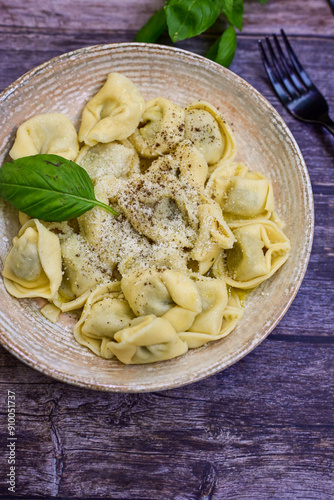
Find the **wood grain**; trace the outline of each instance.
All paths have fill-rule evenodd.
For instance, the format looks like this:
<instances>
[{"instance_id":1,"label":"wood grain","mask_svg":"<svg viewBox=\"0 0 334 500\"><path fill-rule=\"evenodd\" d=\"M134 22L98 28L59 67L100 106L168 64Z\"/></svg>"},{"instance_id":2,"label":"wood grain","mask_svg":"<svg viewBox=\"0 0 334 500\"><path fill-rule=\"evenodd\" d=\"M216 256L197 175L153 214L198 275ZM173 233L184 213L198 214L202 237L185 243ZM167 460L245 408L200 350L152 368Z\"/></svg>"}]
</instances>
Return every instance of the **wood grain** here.
<instances>
[{"instance_id":1,"label":"wood grain","mask_svg":"<svg viewBox=\"0 0 334 500\"><path fill-rule=\"evenodd\" d=\"M334 400L332 388L333 375L324 381L323 370L331 371L334 344L304 343L298 339L288 342L272 337L238 364L215 376L181 389L141 395L96 393L55 382L15 362L7 370L8 374L20 368L21 376L9 387L17 393L18 404L19 476L20 491L43 495L57 495L78 498L92 497L126 499L187 498L205 498L204 491L210 491L208 498L244 498L330 499L333 476L332 450L334 446L332 412Z\"/></svg>"},{"instance_id":2,"label":"wood grain","mask_svg":"<svg viewBox=\"0 0 334 500\"><path fill-rule=\"evenodd\" d=\"M22 498L90 498L167 500L332 500L334 488L333 432L334 374L333 298L334 294L334 164L333 160L334 138L322 128L297 122L281 106L268 83L257 50L257 36L285 27L305 68L326 96L334 116L334 87L333 68L334 38L333 17L326 0L271 0L264 8L255 0L245 1L245 21L243 33L238 36L238 49L231 69L257 88L276 108L289 126L306 160L313 186L316 215L314 245L308 269L302 287L286 315L267 340L240 362L214 376L192 385L174 390L147 394L112 394L89 391L57 382L27 367L0 347L0 444L0 498L7 498L7 390L15 391L17 399L17 493ZM89 2L85 0L36 1L7 0L0 2L0 86L1 90L31 68L57 55L80 47L109 42L132 41L139 26L163 3L159 0L137 2L133 0ZM209 34L177 45L204 55L219 29L218 24ZM169 43L166 36L161 42Z\"/></svg>"},{"instance_id":3,"label":"wood grain","mask_svg":"<svg viewBox=\"0 0 334 500\"><path fill-rule=\"evenodd\" d=\"M73 2L69 0L51 0L47 2L40 0L22 2L22 0L2 0L1 4L0 25L14 27L41 28L48 27L60 30L86 30L93 31L108 30L112 31L125 30L137 31L148 19L153 13L164 5L164 0L147 0L139 2L135 0L122 0L121 4L118 0L102 0L91 2L84 0ZM248 33L270 33L280 27L284 27L288 33L303 34L333 35L334 21L328 0L314 0L306 2L302 0L270 0L267 5L263 6L256 0L244 0L244 31Z\"/></svg>"}]
</instances>

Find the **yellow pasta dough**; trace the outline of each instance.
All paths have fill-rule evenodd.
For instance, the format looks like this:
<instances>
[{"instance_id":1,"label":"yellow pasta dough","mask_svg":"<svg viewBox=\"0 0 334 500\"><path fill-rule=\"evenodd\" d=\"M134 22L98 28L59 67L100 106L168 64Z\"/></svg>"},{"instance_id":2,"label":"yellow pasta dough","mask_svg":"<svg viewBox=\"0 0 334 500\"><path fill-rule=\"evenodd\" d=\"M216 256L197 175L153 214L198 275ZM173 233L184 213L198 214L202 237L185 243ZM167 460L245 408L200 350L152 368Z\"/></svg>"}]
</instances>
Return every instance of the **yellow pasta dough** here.
<instances>
[{"instance_id":1,"label":"yellow pasta dough","mask_svg":"<svg viewBox=\"0 0 334 500\"><path fill-rule=\"evenodd\" d=\"M39 154L56 154L64 157L69 160L74 160L78 154L79 146L76 130L70 121L64 114L58 113L51 113L34 116L19 126L14 144L9 153L13 160L23 157Z\"/></svg>"},{"instance_id":2,"label":"yellow pasta dough","mask_svg":"<svg viewBox=\"0 0 334 500\"><path fill-rule=\"evenodd\" d=\"M126 364L143 364L166 360L179 356L188 351L188 346L186 342L182 340L173 327L166 319L158 318L152 315L132 319L131 326L115 334L115 338L116 342L108 342L105 347L106 351L110 350L119 360Z\"/></svg>"},{"instance_id":3,"label":"yellow pasta dough","mask_svg":"<svg viewBox=\"0 0 334 500\"><path fill-rule=\"evenodd\" d=\"M165 98L155 98L147 102L140 123L138 127L130 138L136 149L141 156L149 158L153 158L166 153L174 149L184 136L185 120L185 113L183 109Z\"/></svg>"},{"instance_id":4,"label":"yellow pasta dough","mask_svg":"<svg viewBox=\"0 0 334 500\"><path fill-rule=\"evenodd\" d=\"M189 105L185 110L185 139L189 139L199 150L203 155L209 165L216 164L220 159L229 160L235 159L236 151L236 144L234 136L228 124L224 121L216 108L205 101L199 101Z\"/></svg>"},{"instance_id":5,"label":"yellow pasta dough","mask_svg":"<svg viewBox=\"0 0 334 500\"><path fill-rule=\"evenodd\" d=\"M236 326L243 316L244 312L240 299L237 292L232 289L226 306L222 315L220 329L214 333L206 331L207 332L198 331L199 327L196 331L185 331L180 333L180 338L187 342L189 349L201 347L207 343L220 339L228 335Z\"/></svg>"},{"instance_id":6,"label":"yellow pasta dough","mask_svg":"<svg viewBox=\"0 0 334 500\"><path fill-rule=\"evenodd\" d=\"M110 175L117 177L128 177L135 173L139 173L139 158L135 150L129 141L116 141L102 144L101 142L92 147L85 145L80 151L75 161L80 165L86 169L91 179L95 182L100 179Z\"/></svg>"},{"instance_id":7,"label":"yellow pasta dough","mask_svg":"<svg viewBox=\"0 0 334 500\"><path fill-rule=\"evenodd\" d=\"M94 288L97 284L102 283L105 279L107 274L107 270L100 266L98 260L93 258L93 255L86 240L81 235L73 234L61 242L61 249L64 275L63 278L64 289L60 291L64 293L65 287L70 289L74 296L78 297L90 289Z\"/></svg>"},{"instance_id":8,"label":"yellow pasta dough","mask_svg":"<svg viewBox=\"0 0 334 500\"><path fill-rule=\"evenodd\" d=\"M270 218L275 208L274 197L272 185L269 179L263 175L257 172L249 172L247 167L243 164L224 161L220 163L212 174L206 188L208 194L219 203L222 209L224 217L227 221L246 219L257 219Z\"/></svg>"},{"instance_id":9,"label":"yellow pasta dough","mask_svg":"<svg viewBox=\"0 0 334 500\"><path fill-rule=\"evenodd\" d=\"M265 280L271 277L288 258L291 246L289 241L283 232L274 222L270 221L242 222L233 224L232 230L236 240L232 249L227 250L225 269L219 273L224 273L227 284L242 289L250 289L256 287Z\"/></svg>"},{"instance_id":10,"label":"yellow pasta dough","mask_svg":"<svg viewBox=\"0 0 334 500\"><path fill-rule=\"evenodd\" d=\"M128 138L135 130L139 123L144 107L144 101L137 87L125 76L117 73L110 73L106 82L96 95L87 103L83 111L81 125L79 132L79 140L90 146L95 146L98 142L107 143L117 140L122 140Z\"/></svg>"},{"instance_id":11,"label":"yellow pasta dough","mask_svg":"<svg viewBox=\"0 0 334 500\"><path fill-rule=\"evenodd\" d=\"M23 225L18 234L14 239L12 248L6 258L3 272L4 282L7 289L10 294L18 298L41 297L48 299L52 299L56 294L60 286L62 278L61 259L60 245L58 237L46 228L43 225L38 219L30 219Z\"/></svg>"}]
</instances>

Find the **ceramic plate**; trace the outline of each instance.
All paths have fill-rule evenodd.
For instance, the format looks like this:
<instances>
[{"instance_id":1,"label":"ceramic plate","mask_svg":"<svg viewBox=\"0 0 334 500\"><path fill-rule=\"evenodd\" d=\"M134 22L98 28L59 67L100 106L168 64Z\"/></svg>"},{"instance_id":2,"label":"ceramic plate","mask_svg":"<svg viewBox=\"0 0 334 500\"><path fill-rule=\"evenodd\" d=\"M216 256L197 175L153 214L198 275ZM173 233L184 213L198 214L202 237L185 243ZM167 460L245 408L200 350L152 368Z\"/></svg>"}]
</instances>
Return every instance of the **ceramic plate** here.
<instances>
[{"instance_id":1,"label":"ceramic plate","mask_svg":"<svg viewBox=\"0 0 334 500\"><path fill-rule=\"evenodd\" d=\"M172 388L191 383L223 370L246 355L270 333L286 312L299 288L305 273L311 249L314 223L312 190L308 173L300 151L291 133L281 118L265 98L247 83L230 71L202 57L179 49L147 44L113 44L86 48L62 55L34 69L15 82L1 94L0 164L6 160L18 126L27 119L39 113L64 112L77 128L82 110L87 100L97 92L110 72L122 72L137 85L146 100L160 95L183 106L200 99L208 101L218 108L234 131L238 146L238 159L245 161L250 169L262 172L272 179L278 215L286 222L284 230L292 244L291 256L280 270L251 294L247 302L243 319L228 337L193 350L178 358L150 365L127 366L99 358L76 342L71 334L74 317L63 315L57 324L50 323L39 312L41 301L33 299L16 300L7 293L1 280L0 287L0 338L3 345L13 354L30 366L59 380L94 389L129 392L153 391ZM0 247L1 267L19 228L17 212L1 200L0 217L2 236Z\"/></svg>"}]
</instances>

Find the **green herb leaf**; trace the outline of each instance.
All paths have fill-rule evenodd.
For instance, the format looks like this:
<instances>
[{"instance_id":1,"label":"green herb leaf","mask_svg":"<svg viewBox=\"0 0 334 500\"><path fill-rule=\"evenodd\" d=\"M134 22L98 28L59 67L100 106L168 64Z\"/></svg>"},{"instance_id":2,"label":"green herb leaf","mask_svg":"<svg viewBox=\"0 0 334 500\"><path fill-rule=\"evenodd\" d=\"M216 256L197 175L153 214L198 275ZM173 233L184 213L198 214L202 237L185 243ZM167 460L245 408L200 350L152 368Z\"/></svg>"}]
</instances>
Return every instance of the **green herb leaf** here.
<instances>
[{"instance_id":1,"label":"green herb leaf","mask_svg":"<svg viewBox=\"0 0 334 500\"><path fill-rule=\"evenodd\" d=\"M206 54L206 57L211 60L214 61L215 61L217 56L219 44L220 42L220 38L221 37L217 38L213 45L210 48Z\"/></svg>"},{"instance_id":2,"label":"green herb leaf","mask_svg":"<svg viewBox=\"0 0 334 500\"><path fill-rule=\"evenodd\" d=\"M142 42L153 43L157 41L159 37L163 34L167 27L166 15L164 7L151 16L151 17L148 21L138 32L135 38L135 42Z\"/></svg>"},{"instance_id":3,"label":"green herb leaf","mask_svg":"<svg viewBox=\"0 0 334 500\"><path fill-rule=\"evenodd\" d=\"M165 7L166 17L169 34L173 42L184 40L184 39L193 37L207 30L215 22L219 15L221 10L220 4L215 0L170 0Z\"/></svg>"},{"instance_id":4,"label":"green herb leaf","mask_svg":"<svg viewBox=\"0 0 334 500\"><path fill-rule=\"evenodd\" d=\"M0 169L0 195L17 209L32 217L47 221L56 222L78 217L95 206L100 206L114 215L119 215L112 208L96 199L92 182L87 172L77 164L58 155L44 154L20 158L11 163L5 163Z\"/></svg>"},{"instance_id":5,"label":"green herb leaf","mask_svg":"<svg viewBox=\"0 0 334 500\"><path fill-rule=\"evenodd\" d=\"M233 59L237 43L235 29L231 25L213 45L206 55L210 59L215 61L223 66L228 67L231 63Z\"/></svg>"},{"instance_id":6,"label":"green herb leaf","mask_svg":"<svg viewBox=\"0 0 334 500\"><path fill-rule=\"evenodd\" d=\"M241 31L243 26L243 19L244 7L243 0L220 0L221 6L222 11L226 17L230 25L234 26Z\"/></svg>"},{"instance_id":7,"label":"green herb leaf","mask_svg":"<svg viewBox=\"0 0 334 500\"><path fill-rule=\"evenodd\" d=\"M155 42L163 32L167 26L169 34L173 42L184 40L193 37L202 33L212 26L217 19L220 13L223 13L230 26L224 33L219 41L214 44L208 52L207 57L225 66L229 66L233 59L236 47L236 36L233 27L241 31L243 26L244 0L165 0L165 7L153 15L148 22L138 33L136 37L136 41L149 42ZM257 0L260 4L264 5L270 0Z\"/></svg>"}]
</instances>

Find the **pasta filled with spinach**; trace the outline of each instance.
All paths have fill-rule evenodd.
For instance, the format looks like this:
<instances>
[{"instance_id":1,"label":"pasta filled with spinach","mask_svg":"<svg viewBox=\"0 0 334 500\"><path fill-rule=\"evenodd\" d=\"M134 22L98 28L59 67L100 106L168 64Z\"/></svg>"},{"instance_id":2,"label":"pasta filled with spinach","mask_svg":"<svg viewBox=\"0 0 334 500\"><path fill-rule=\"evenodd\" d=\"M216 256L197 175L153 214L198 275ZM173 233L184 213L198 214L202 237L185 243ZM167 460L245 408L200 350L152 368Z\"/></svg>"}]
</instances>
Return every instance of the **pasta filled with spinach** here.
<instances>
[{"instance_id":1,"label":"pasta filled with spinach","mask_svg":"<svg viewBox=\"0 0 334 500\"><path fill-rule=\"evenodd\" d=\"M4 282L7 289L10 294L18 298L41 297L52 300L54 298L61 284L62 278L61 252L59 239L54 233L50 231L37 219L30 219L23 225L18 234L14 239L12 248L6 258L3 272Z\"/></svg>"},{"instance_id":2,"label":"pasta filled with spinach","mask_svg":"<svg viewBox=\"0 0 334 500\"><path fill-rule=\"evenodd\" d=\"M43 152L58 152L82 166L91 178L96 199L113 208L118 213L116 218L98 205L76 218L63 222L47 222L19 213L21 228L5 261L3 276L8 292L17 298L42 297L49 303L41 310L52 322L61 315L75 310L79 318L74 327L74 338L82 346L111 363L142 364L165 361L230 335L244 315L244 293L272 277L289 257L291 245L276 211L273 185L268 177L236 159L237 145L232 129L213 105L200 100L183 107L163 97L156 97L145 102L138 88L123 74L111 73L100 90L84 105L79 134L64 115L39 115L21 125L11 152L13 158ZM63 122L63 136L57 132Z\"/></svg>"}]
</instances>

